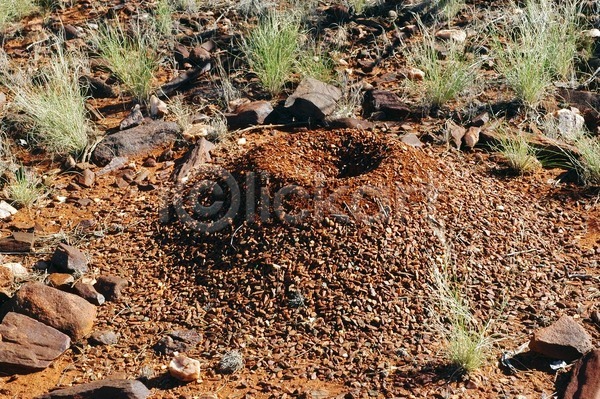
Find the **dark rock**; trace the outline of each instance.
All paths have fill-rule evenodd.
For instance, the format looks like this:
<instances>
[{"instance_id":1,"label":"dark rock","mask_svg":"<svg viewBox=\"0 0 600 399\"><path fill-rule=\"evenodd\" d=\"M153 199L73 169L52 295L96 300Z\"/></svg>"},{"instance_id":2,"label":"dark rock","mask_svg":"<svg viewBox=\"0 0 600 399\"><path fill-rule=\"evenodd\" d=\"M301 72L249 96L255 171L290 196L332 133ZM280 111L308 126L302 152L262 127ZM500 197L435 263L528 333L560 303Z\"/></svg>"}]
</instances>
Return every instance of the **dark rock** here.
<instances>
[{"instance_id":1,"label":"dark rock","mask_svg":"<svg viewBox=\"0 0 600 399\"><path fill-rule=\"evenodd\" d=\"M70 346L70 338L66 335L57 330L27 316L16 313L10 312L4 317L0 326L0 371L4 374L38 371L46 368Z\"/></svg>"},{"instance_id":2,"label":"dark rock","mask_svg":"<svg viewBox=\"0 0 600 399\"><path fill-rule=\"evenodd\" d=\"M481 127L485 125L489 120L490 118L488 112L483 112L472 119L470 125L474 127Z\"/></svg>"},{"instance_id":3,"label":"dark rock","mask_svg":"<svg viewBox=\"0 0 600 399\"><path fill-rule=\"evenodd\" d=\"M334 128L344 128L355 129L368 130L373 129L375 125L370 121L349 117L343 117L345 118L340 118L332 120L328 122L329 127Z\"/></svg>"},{"instance_id":4,"label":"dark rock","mask_svg":"<svg viewBox=\"0 0 600 399\"><path fill-rule=\"evenodd\" d=\"M134 380L101 380L57 390L51 392L37 398L40 399L129 399L145 399L150 395L150 391L140 381Z\"/></svg>"},{"instance_id":5,"label":"dark rock","mask_svg":"<svg viewBox=\"0 0 600 399\"><path fill-rule=\"evenodd\" d=\"M196 46L191 51L188 56L188 60L192 65L202 67L209 63L211 56L210 52L206 50L203 46Z\"/></svg>"},{"instance_id":6,"label":"dark rock","mask_svg":"<svg viewBox=\"0 0 600 399\"><path fill-rule=\"evenodd\" d=\"M64 292L37 282L28 282L22 286L13 299L11 310L27 315L68 335L74 340L78 340L91 332L96 316L96 310L95 306L76 295Z\"/></svg>"},{"instance_id":7,"label":"dark rock","mask_svg":"<svg viewBox=\"0 0 600 399\"><path fill-rule=\"evenodd\" d=\"M94 98L112 98L116 97L116 94L112 87L101 80L94 77L88 76L82 76L79 80L80 84L86 89L86 94Z\"/></svg>"},{"instance_id":8,"label":"dark rock","mask_svg":"<svg viewBox=\"0 0 600 399\"><path fill-rule=\"evenodd\" d=\"M76 27L70 24L67 24L63 26L65 38L68 40L70 40L83 37L84 35L85 34Z\"/></svg>"},{"instance_id":9,"label":"dark rock","mask_svg":"<svg viewBox=\"0 0 600 399\"><path fill-rule=\"evenodd\" d=\"M569 361L577 359L594 348L590 336L580 324L568 316L562 316L560 319L548 327L537 330L530 341L529 346L530 350L539 353L548 357Z\"/></svg>"},{"instance_id":10,"label":"dark rock","mask_svg":"<svg viewBox=\"0 0 600 399\"><path fill-rule=\"evenodd\" d=\"M11 237L5 237L0 239L0 252L28 252L32 250L33 245L35 237L33 233L21 232L13 232Z\"/></svg>"},{"instance_id":11,"label":"dark rock","mask_svg":"<svg viewBox=\"0 0 600 399\"><path fill-rule=\"evenodd\" d=\"M177 330L166 333L168 334L159 340L154 347L154 350L158 353L164 355L172 355L176 352L185 352L197 345L202 340L202 336L194 330Z\"/></svg>"},{"instance_id":12,"label":"dark rock","mask_svg":"<svg viewBox=\"0 0 600 399\"><path fill-rule=\"evenodd\" d=\"M421 147L424 145L423 144L417 135L413 133L409 133L407 134L406 134L401 137L401 141L406 144L413 147Z\"/></svg>"},{"instance_id":13,"label":"dark rock","mask_svg":"<svg viewBox=\"0 0 600 399\"><path fill-rule=\"evenodd\" d=\"M81 186L88 188L92 187L94 185L95 179L95 173L89 169L84 169L86 170L83 170L82 174L77 177L77 183Z\"/></svg>"},{"instance_id":14,"label":"dark rock","mask_svg":"<svg viewBox=\"0 0 600 399\"><path fill-rule=\"evenodd\" d=\"M77 295L81 297L91 303L98 306L102 305L105 301L105 297L101 294L97 292L95 288L91 284L87 284L80 281L73 286L73 292Z\"/></svg>"},{"instance_id":15,"label":"dark rock","mask_svg":"<svg viewBox=\"0 0 600 399\"><path fill-rule=\"evenodd\" d=\"M93 345L114 345L118 343L119 336L114 331L110 330L104 330L102 331L97 331L93 332L89 338L89 342Z\"/></svg>"},{"instance_id":16,"label":"dark rock","mask_svg":"<svg viewBox=\"0 0 600 399\"><path fill-rule=\"evenodd\" d=\"M300 83L293 94L285 101L285 107L298 121L322 121L333 112L342 94L341 90L336 87L312 78L305 78Z\"/></svg>"},{"instance_id":17,"label":"dark rock","mask_svg":"<svg viewBox=\"0 0 600 399\"><path fill-rule=\"evenodd\" d=\"M120 126L120 130L126 130L135 127L139 125L143 122L144 118L142 113L140 109L140 105L136 104L128 116L121 121Z\"/></svg>"},{"instance_id":18,"label":"dark rock","mask_svg":"<svg viewBox=\"0 0 600 399\"><path fill-rule=\"evenodd\" d=\"M600 399L600 348L590 352L578 361L573 368L570 381L564 393L563 399Z\"/></svg>"},{"instance_id":19,"label":"dark rock","mask_svg":"<svg viewBox=\"0 0 600 399\"><path fill-rule=\"evenodd\" d=\"M325 14L328 18L328 22L333 24L337 24L344 23L350 20L351 16L348 8L344 5L339 4L335 4L325 9Z\"/></svg>"},{"instance_id":20,"label":"dark rock","mask_svg":"<svg viewBox=\"0 0 600 399\"><path fill-rule=\"evenodd\" d=\"M180 130L179 126L175 122L153 121L152 122L107 136L104 139L96 148L93 154L93 161L101 165L107 165L114 157L141 156L153 150L171 145L176 139Z\"/></svg>"},{"instance_id":21,"label":"dark rock","mask_svg":"<svg viewBox=\"0 0 600 399\"><path fill-rule=\"evenodd\" d=\"M117 301L121 299L122 295L122 289L128 286L128 281L122 278L115 276L99 276L94 288L103 295L107 300L112 301Z\"/></svg>"},{"instance_id":22,"label":"dark rock","mask_svg":"<svg viewBox=\"0 0 600 399\"><path fill-rule=\"evenodd\" d=\"M56 267L58 271L68 273L77 273L82 274L88 272L88 261L84 253L76 248L61 242L55 251L51 259L51 263Z\"/></svg>"},{"instance_id":23,"label":"dark rock","mask_svg":"<svg viewBox=\"0 0 600 399\"><path fill-rule=\"evenodd\" d=\"M147 157L143 164L144 167L155 167L157 163L156 159L152 157Z\"/></svg>"},{"instance_id":24,"label":"dark rock","mask_svg":"<svg viewBox=\"0 0 600 399\"><path fill-rule=\"evenodd\" d=\"M226 114L227 124L230 129L236 129L254 125L259 125L263 123L268 116L273 110L271 103L267 101L255 101L238 106L232 114Z\"/></svg>"},{"instance_id":25,"label":"dark rock","mask_svg":"<svg viewBox=\"0 0 600 399\"><path fill-rule=\"evenodd\" d=\"M407 118L411 113L410 109L404 105L399 96L392 92L381 90L368 90L365 94L363 102L363 107L366 114L371 115L377 113L378 119L399 120Z\"/></svg>"}]
</instances>

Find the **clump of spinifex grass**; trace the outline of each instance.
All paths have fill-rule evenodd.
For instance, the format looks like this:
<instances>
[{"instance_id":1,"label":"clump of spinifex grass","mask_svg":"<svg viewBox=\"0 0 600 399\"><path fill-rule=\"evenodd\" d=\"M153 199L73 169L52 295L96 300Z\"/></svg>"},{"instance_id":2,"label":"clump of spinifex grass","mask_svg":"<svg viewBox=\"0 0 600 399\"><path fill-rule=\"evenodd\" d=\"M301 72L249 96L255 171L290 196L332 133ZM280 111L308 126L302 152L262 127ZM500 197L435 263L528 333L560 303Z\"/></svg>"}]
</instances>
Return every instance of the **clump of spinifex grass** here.
<instances>
[{"instance_id":1,"label":"clump of spinifex grass","mask_svg":"<svg viewBox=\"0 0 600 399\"><path fill-rule=\"evenodd\" d=\"M535 148L529 144L523 132L515 134L510 132L502 126L498 130L501 136L492 148L503 156L509 168L513 171L520 174L525 174L533 172L541 167L541 162L537 159Z\"/></svg>"},{"instance_id":2,"label":"clump of spinifex grass","mask_svg":"<svg viewBox=\"0 0 600 399\"><path fill-rule=\"evenodd\" d=\"M262 17L256 27L244 38L242 45L250 67L257 76L266 90L273 94L278 94L292 77L300 45L300 20L298 15L294 13L285 13L272 11Z\"/></svg>"},{"instance_id":3,"label":"clump of spinifex grass","mask_svg":"<svg viewBox=\"0 0 600 399\"><path fill-rule=\"evenodd\" d=\"M14 22L31 13L36 10L36 3L32 0L0 0L0 32L4 31L10 24Z\"/></svg>"},{"instance_id":4,"label":"clump of spinifex grass","mask_svg":"<svg viewBox=\"0 0 600 399\"><path fill-rule=\"evenodd\" d=\"M595 186L600 186L600 138L596 137L591 137L586 135L582 135L573 142L580 155L579 157L571 156L571 161L575 166L583 181L586 185Z\"/></svg>"},{"instance_id":5,"label":"clump of spinifex grass","mask_svg":"<svg viewBox=\"0 0 600 399\"><path fill-rule=\"evenodd\" d=\"M152 93L153 88L153 79L158 66L156 31L154 25L143 25L139 22L131 23L131 32L127 32L127 28L117 21L112 24L107 24L101 27L92 39L100 55L107 63L111 71L137 101L146 102Z\"/></svg>"},{"instance_id":6,"label":"clump of spinifex grass","mask_svg":"<svg viewBox=\"0 0 600 399\"><path fill-rule=\"evenodd\" d=\"M41 179L33 172L21 167L16 172L14 178L7 182L4 188L7 197L14 203L30 208L40 201L45 194L45 189L41 182Z\"/></svg>"},{"instance_id":7,"label":"clump of spinifex grass","mask_svg":"<svg viewBox=\"0 0 600 399\"><path fill-rule=\"evenodd\" d=\"M482 367L490 357L491 348L494 342L490 335L491 319L485 325L474 316L457 286L451 282L448 268L446 264L441 268L434 264L431 271L432 282L430 289L434 305L431 309L442 336L445 341L445 354L450 364L455 367L459 372L468 374Z\"/></svg>"},{"instance_id":8,"label":"clump of spinifex grass","mask_svg":"<svg viewBox=\"0 0 600 399\"><path fill-rule=\"evenodd\" d=\"M453 41L448 42L448 49L445 59L440 59L435 44L435 38L420 24L423 35L422 41L414 46L407 55L410 65L423 71L424 75L423 81L410 83L415 92L422 93L425 103L434 108L439 107L451 100L455 99L465 91L476 79L479 63L467 60L462 45Z\"/></svg>"},{"instance_id":9,"label":"clump of spinifex grass","mask_svg":"<svg viewBox=\"0 0 600 399\"><path fill-rule=\"evenodd\" d=\"M14 95L14 106L25 113L33 125L31 136L34 140L51 153L81 156L87 148L92 128L87 117L86 98L82 93L79 81L81 71L85 66L84 58L80 54L73 52L64 53L59 43L47 65L41 67L41 72L34 82L29 72L18 68L10 70L10 63L5 63L0 72L1 81Z\"/></svg>"},{"instance_id":10,"label":"clump of spinifex grass","mask_svg":"<svg viewBox=\"0 0 600 399\"><path fill-rule=\"evenodd\" d=\"M580 3L576 0L571 0L557 3L547 0L527 0L524 9L504 31L495 32L493 41L496 58L497 69L506 79L508 85L514 90L517 97L530 107L535 107L547 94L552 85L553 79L567 80L572 76L574 61L577 51L579 26L578 13Z\"/></svg>"}]
</instances>

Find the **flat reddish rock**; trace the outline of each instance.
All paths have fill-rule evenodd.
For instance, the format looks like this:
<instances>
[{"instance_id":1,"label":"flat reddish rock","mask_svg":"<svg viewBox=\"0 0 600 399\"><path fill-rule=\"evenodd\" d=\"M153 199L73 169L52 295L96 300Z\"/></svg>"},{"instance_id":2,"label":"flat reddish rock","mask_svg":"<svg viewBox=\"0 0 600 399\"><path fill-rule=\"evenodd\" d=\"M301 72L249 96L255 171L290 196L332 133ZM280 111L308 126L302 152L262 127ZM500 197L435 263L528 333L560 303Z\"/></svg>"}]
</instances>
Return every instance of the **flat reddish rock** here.
<instances>
[{"instance_id":1,"label":"flat reddish rock","mask_svg":"<svg viewBox=\"0 0 600 399\"><path fill-rule=\"evenodd\" d=\"M27 315L68 335L74 340L78 340L91 333L96 316L96 310L95 306L79 296L61 291L38 282L30 282L23 285L15 296L14 311Z\"/></svg>"},{"instance_id":2,"label":"flat reddish rock","mask_svg":"<svg viewBox=\"0 0 600 399\"><path fill-rule=\"evenodd\" d=\"M144 384L136 380L101 380L57 390L51 392L37 398L40 399L110 399L146 399L151 393Z\"/></svg>"},{"instance_id":3,"label":"flat reddish rock","mask_svg":"<svg viewBox=\"0 0 600 399\"><path fill-rule=\"evenodd\" d=\"M545 328L540 329L535 332L529 344L529 348L533 351L549 357L567 361L571 361L579 358L586 353L593 349L591 338L582 326L569 316L563 316L551 325Z\"/></svg>"},{"instance_id":4,"label":"flat reddish rock","mask_svg":"<svg viewBox=\"0 0 600 399\"><path fill-rule=\"evenodd\" d=\"M0 324L0 373L9 374L38 371L46 368L70 346L70 338L66 335L57 330L27 316L9 311Z\"/></svg>"},{"instance_id":5,"label":"flat reddish rock","mask_svg":"<svg viewBox=\"0 0 600 399\"><path fill-rule=\"evenodd\" d=\"M564 393L563 399L600 399L600 349L595 350L590 352L577 362L574 367L571 375L571 379Z\"/></svg>"}]
</instances>

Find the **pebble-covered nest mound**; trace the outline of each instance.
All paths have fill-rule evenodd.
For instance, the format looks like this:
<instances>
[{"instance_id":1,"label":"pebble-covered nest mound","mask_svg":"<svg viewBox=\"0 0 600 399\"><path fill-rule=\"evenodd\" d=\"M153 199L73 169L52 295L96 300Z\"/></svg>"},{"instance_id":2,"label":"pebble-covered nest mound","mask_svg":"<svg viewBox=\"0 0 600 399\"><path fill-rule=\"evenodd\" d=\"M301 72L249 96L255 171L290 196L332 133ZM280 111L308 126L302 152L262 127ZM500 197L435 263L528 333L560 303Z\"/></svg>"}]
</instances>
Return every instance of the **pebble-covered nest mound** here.
<instances>
[{"instance_id":1,"label":"pebble-covered nest mound","mask_svg":"<svg viewBox=\"0 0 600 399\"><path fill-rule=\"evenodd\" d=\"M437 306L431 291L431 267L445 258L453 280L459 284L479 320L498 319L492 329L502 338L497 353L527 341L532 330L555 319L566 308L585 317L598 290L593 279L576 277L588 275L596 268L600 243L590 239L589 223L597 209L592 196L563 201L571 192L555 188L541 179L505 177L484 159L450 152L431 156L429 150L409 148L395 138L355 131L315 131L291 134L279 132L249 138L247 147L224 149L214 159L240 182L242 205L253 191L258 215L250 222L242 210L230 227L208 235L179 222L158 226L167 261L160 274L176 304L165 311L162 301L146 306L146 312L155 320L204 326L205 348L241 348L250 370L266 370L281 379L299 377L340 380L349 385L377 390L387 396L415 392L435 367L443 366L442 337L429 312ZM273 197L285 186L300 185L305 191L288 194L274 207ZM298 209L306 209L307 218L285 223L274 211L278 206L284 215L298 215ZM482 392L511 392L511 388L498 383L479 387ZM315 212L318 192L333 205L321 213ZM187 194L202 176L196 177L182 191ZM257 183L248 185L247 172L253 172ZM270 218L260 218L260 207L269 211Z\"/></svg>"}]
</instances>

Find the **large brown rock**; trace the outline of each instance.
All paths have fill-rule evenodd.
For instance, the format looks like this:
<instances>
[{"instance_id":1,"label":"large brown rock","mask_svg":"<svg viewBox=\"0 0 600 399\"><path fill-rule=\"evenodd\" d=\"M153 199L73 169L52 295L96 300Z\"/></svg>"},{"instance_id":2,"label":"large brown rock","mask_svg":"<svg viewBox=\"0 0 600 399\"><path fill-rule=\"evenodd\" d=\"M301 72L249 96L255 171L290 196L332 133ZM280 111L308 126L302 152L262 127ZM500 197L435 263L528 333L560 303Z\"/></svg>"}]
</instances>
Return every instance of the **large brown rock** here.
<instances>
[{"instance_id":1,"label":"large brown rock","mask_svg":"<svg viewBox=\"0 0 600 399\"><path fill-rule=\"evenodd\" d=\"M168 147L176 140L180 130L179 126L174 122L155 121L138 126L106 136L95 149L92 157L93 161L101 165L106 165L115 157L142 156L153 150Z\"/></svg>"},{"instance_id":2,"label":"large brown rock","mask_svg":"<svg viewBox=\"0 0 600 399\"><path fill-rule=\"evenodd\" d=\"M14 303L13 307L14 311L27 315L68 335L74 340L78 340L89 334L92 330L96 315L96 307L79 296L61 291L38 282L30 282L23 285L14 298Z\"/></svg>"},{"instance_id":3,"label":"large brown rock","mask_svg":"<svg viewBox=\"0 0 600 399\"><path fill-rule=\"evenodd\" d=\"M570 381L564 393L563 399L600 399L600 349L595 350L590 352L576 363L572 372Z\"/></svg>"},{"instance_id":4,"label":"large brown rock","mask_svg":"<svg viewBox=\"0 0 600 399\"><path fill-rule=\"evenodd\" d=\"M10 312L4 318L0 326L0 373L7 374L38 371L46 368L70 346L70 340L68 336L53 328L22 314Z\"/></svg>"},{"instance_id":5,"label":"large brown rock","mask_svg":"<svg viewBox=\"0 0 600 399\"><path fill-rule=\"evenodd\" d=\"M146 399L151 393L142 382L135 380L101 380L57 390L51 392L37 398L40 399L129 399Z\"/></svg>"},{"instance_id":6,"label":"large brown rock","mask_svg":"<svg viewBox=\"0 0 600 399\"><path fill-rule=\"evenodd\" d=\"M335 110L336 105L342 95L341 90L336 87L312 78L304 78L293 93L285 102L285 107L297 120L304 121L310 120L315 121L322 121Z\"/></svg>"},{"instance_id":7,"label":"large brown rock","mask_svg":"<svg viewBox=\"0 0 600 399\"><path fill-rule=\"evenodd\" d=\"M548 327L537 330L530 341L529 346L530 350L539 353L548 357L569 361L577 359L588 352L593 349L591 338L582 326L569 316L562 316L560 319Z\"/></svg>"}]
</instances>

